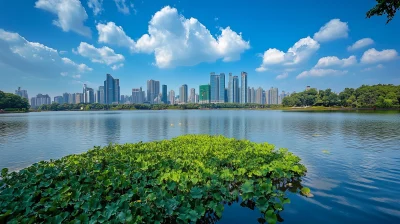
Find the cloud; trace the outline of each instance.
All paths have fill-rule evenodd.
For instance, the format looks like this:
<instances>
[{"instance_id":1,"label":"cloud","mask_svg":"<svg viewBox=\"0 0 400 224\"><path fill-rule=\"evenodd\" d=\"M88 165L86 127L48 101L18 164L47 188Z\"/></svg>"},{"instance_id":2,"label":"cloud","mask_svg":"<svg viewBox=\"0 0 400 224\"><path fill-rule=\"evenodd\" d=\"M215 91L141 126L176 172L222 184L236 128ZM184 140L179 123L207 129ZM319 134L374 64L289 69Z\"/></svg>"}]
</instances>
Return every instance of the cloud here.
<instances>
[{"instance_id":1,"label":"cloud","mask_svg":"<svg viewBox=\"0 0 400 224\"><path fill-rule=\"evenodd\" d=\"M102 4L103 4L103 0L88 0L88 7L92 9L95 16L99 14L103 11Z\"/></svg>"},{"instance_id":2,"label":"cloud","mask_svg":"<svg viewBox=\"0 0 400 224\"><path fill-rule=\"evenodd\" d=\"M316 69L314 68L308 71L304 71L297 76L296 75L296 79L298 79L310 77L321 77L326 76L341 75L345 74L349 71L345 71L330 69Z\"/></svg>"},{"instance_id":3,"label":"cloud","mask_svg":"<svg viewBox=\"0 0 400 224\"><path fill-rule=\"evenodd\" d=\"M347 38L348 36L349 29L347 23L340 21L340 19L332 19L322 27L321 27L319 31L315 33L313 38L319 42L324 42L331 41L337 39L343 38Z\"/></svg>"},{"instance_id":4,"label":"cloud","mask_svg":"<svg viewBox=\"0 0 400 224\"><path fill-rule=\"evenodd\" d=\"M117 7L118 11L124 14L130 14L130 10L126 3L126 0L114 0L115 3ZM135 7L134 6L133 3L128 3L131 8Z\"/></svg>"},{"instance_id":5,"label":"cloud","mask_svg":"<svg viewBox=\"0 0 400 224\"><path fill-rule=\"evenodd\" d=\"M59 51L60 56L61 55L69 53L66 51Z\"/></svg>"},{"instance_id":6,"label":"cloud","mask_svg":"<svg viewBox=\"0 0 400 224\"><path fill-rule=\"evenodd\" d=\"M125 65L122 63L121 64L115 65L114 64L111 68L113 69L111 70L117 70Z\"/></svg>"},{"instance_id":7,"label":"cloud","mask_svg":"<svg viewBox=\"0 0 400 224\"><path fill-rule=\"evenodd\" d=\"M288 73L284 73L279 75L276 77L277 80L284 79L288 77Z\"/></svg>"},{"instance_id":8,"label":"cloud","mask_svg":"<svg viewBox=\"0 0 400 224\"><path fill-rule=\"evenodd\" d=\"M310 37L306 37L301 39L295 43L292 47L290 47L286 53L275 48L271 48L264 52L263 57L263 61L259 68L256 69L258 72L265 71L268 66L275 65L291 65L298 64L304 61L317 51L320 47L319 43Z\"/></svg>"},{"instance_id":9,"label":"cloud","mask_svg":"<svg viewBox=\"0 0 400 224\"><path fill-rule=\"evenodd\" d=\"M96 63L100 63L108 65L119 63L125 60L124 56L120 54L116 54L113 49L110 48L105 46L101 48L97 48L92 45L89 44L84 42L81 42L77 49L77 52L82 56L88 58L93 62Z\"/></svg>"},{"instance_id":10,"label":"cloud","mask_svg":"<svg viewBox=\"0 0 400 224\"><path fill-rule=\"evenodd\" d=\"M334 66L347 67L357 64L357 60L355 56L351 56L348 58L339 59L338 57L334 56L330 56L326 57L320 58L315 66L315 68L323 68L330 67Z\"/></svg>"},{"instance_id":11,"label":"cloud","mask_svg":"<svg viewBox=\"0 0 400 224\"><path fill-rule=\"evenodd\" d=\"M81 77L81 75L79 74L71 76L76 79L80 79Z\"/></svg>"},{"instance_id":12,"label":"cloud","mask_svg":"<svg viewBox=\"0 0 400 224\"><path fill-rule=\"evenodd\" d=\"M366 72L371 71L375 69L381 69L385 67L381 64L377 64L379 65L372 67L368 67L362 70L362 72Z\"/></svg>"},{"instance_id":13,"label":"cloud","mask_svg":"<svg viewBox=\"0 0 400 224\"><path fill-rule=\"evenodd\" d=\"M258 72L263 72L269 70L267 68L263 67L259 67L254 70Z\"/></svg>"},{"instance_id":14,"label":"cloud","mask_svg":"<svg viewBox=\"0 0 400 224\"><path fill-rule=\"evenodd\" d=\"M239 60L241 53L250 48L250 42L243 40L241 33L238 34L229 27L219 29L222 33L214 38L208 29L195 18L186 19L182 15L178 14L177 9L167 6L155 13L149 23L148 30L148 34L145 34L137 40L135 47L135 52L142 53L154 53L155 57L155 65L160 68L164 68L180 66L190 66L198 64L202 62L214 62L221 58L224 62Z\"/></svg>"},{"instance_id":15,"label":"cloud","mask_svg":"<svg viewBox=\"0 0 400 224\"><path fill-rule=\"evenodd\" d=\"M397 51L393 49L388 49L380 51L378 51L374 48L371 48L363 53L361 60L362 63L369 64L375 63L388 61L396 59L398 55Z\"/></svg>"},{"instance_id":16,"label":"cloud","mask_svg":"<svg viewBox=\"0 0 400 224\"><path fill-rule=\"evenodd\" d=\"M214 21L218 21L219 19L220 18L216 17L215 16Z\"/></svg>"},{"instance_id":17,"label":"cloud","mask_svg":"<svg viewBox=\"0 0 400 224\"><path fill-rule=\"evenodd\" d=\"M84 22L88 17L85 9L79 0L39 0L35 3L35 7L52 13L57 15L58 19L57 20L53 20L53 24L61 28L65 32L73 31L79 34L87 37L91 37L91 32L90 28L85 26Z\"/></svg>"},{"instance_id":18,"label":"cloud","mask_svg":"<svg viewBox=\"0 0 400 224\"><path fill-rule=\"evenodd\" d=\"M357 41L352 45L347 48L348 51L352 51L363 48L370 45L374 44L374 41L370 38L365 38L361 39Z\"/></svg>"},{"instance_id":19,"label":"cloud","mask_svg":"<svg viewBox=\"0 0 400 224\"><path fill-rule=\"evenodd\" d=\"M97 24L96 29L97 27L99 37L98 41L101 43L106 43L129 48L133 53L135 47L135 43L133 39L126 35L126 34L121 26L117 26L114 22L109 22L106 24L100 24L102 23Z\"/></svg>"},{"instance_id":20,"label":"cloud","mask_svg":"<svg viewBox=\"0 0 400 224\"><path fill-rule=\"evenodd\" d=\"M70 74L74 74L93 71L93 69L84 64L79 64L66 57L62 58L57 50L46 46L40 43L28 41L17 33L10 32L0 29L0 63L7 67L15 70L27 75L34 75L37 77L52 78L62 76L67 76Z\"/></svg>"}]
</instances>

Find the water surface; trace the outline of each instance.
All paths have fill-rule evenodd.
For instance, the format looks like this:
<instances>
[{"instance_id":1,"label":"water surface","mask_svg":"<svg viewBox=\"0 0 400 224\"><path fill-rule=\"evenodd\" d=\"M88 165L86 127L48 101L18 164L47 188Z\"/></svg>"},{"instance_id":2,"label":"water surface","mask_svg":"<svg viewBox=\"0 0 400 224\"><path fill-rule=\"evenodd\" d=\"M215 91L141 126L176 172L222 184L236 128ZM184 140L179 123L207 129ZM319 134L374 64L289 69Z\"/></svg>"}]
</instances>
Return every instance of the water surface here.
<instances>
[{"instance_id":1,"label":"water surface","mask_svg":"<svg viewBox=\"0 0 400 224\"><path fill-rule=\"evenodd\" d=\"M271 111L229 110L148 111L50 112L19 114L0 114L0 169L6 167L14 170L26 167L41 160L55 159L74 153L82 153L96 145L104 146L110 143L121 143L167 139L184 134L219 134L240 139L247 139L257 142L268 142L280 147L287 148L299 156L308 169L307 175L303 180L302 184L310 187L315 197L307 198L290 193L291 204L287 205L281 215L285 223L400 223L400 113L394 113L293 112ZM256 223L260 213L235 204L226 208L220 223Z\"/></svg>"}]
</instances>

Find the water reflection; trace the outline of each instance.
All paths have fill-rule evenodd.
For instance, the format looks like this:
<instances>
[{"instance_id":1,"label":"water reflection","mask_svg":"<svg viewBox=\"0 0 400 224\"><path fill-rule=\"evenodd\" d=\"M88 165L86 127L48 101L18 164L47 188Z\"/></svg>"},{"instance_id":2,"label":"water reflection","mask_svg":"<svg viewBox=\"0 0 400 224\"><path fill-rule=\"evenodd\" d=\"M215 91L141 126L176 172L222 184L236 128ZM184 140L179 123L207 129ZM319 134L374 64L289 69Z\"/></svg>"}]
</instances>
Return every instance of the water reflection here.
<instances>
[{"instance_id":1,"label":"water reflection","mask_svg":"<svg viewBox=\"0 0 400 224\"><path fill-rule=\"evenodd\" d=\"M309 171L303 180L302 184L311 188L314 193L315 198L305 198L287 191L292 203L286 206L280 216L288 223L395 223L399 220L400 202L395 195L399 195L400 173L400 156L399 152L400 132L400 113L354 113L326 112L322 113L233 110L187 111L116 111L94 112L57 112L18 114L0 114L0 168L20 169L40 160L56 159L74 153L82 153L96 145L104 146L110 143L122 143L168 139L184 134L219 134L240 139L247 139L257 142L268 142L280 147L287 148L300 157ZM254 223L260 216L260 211L242 208L238 202L226 208L226 214L220 223ZM330 154L325 154L322 150L327 150Z\"/></svg>"}]
</instances>

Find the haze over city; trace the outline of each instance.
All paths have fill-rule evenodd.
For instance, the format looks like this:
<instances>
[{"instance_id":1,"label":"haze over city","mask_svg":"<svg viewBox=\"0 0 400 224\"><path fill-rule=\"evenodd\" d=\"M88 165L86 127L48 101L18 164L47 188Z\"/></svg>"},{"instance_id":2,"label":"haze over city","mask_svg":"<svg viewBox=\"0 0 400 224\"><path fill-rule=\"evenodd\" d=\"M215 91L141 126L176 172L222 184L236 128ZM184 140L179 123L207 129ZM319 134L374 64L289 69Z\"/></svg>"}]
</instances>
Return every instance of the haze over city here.
<instances>
[{"instance_id":1,"label":"haze over city","mask_svg":"<svg viewBox=\"0 0 400 224\"><path fill-rule=\"evenodd\" d=\"M287 3L276 1L254 1L250 4L237 1L116 1L88 1L16 0L0 2L0 78L5 81L0 82L0 89L13 93L18 86L28 90L30 97L42 92L53 97L66 92L80 92L84 84L96 89L103 81L107 72L120 80L121 95L130 95L132 88L142 87L146 90L146 81L150 79L158 80L177 92L183 83L198 91L199 85L208 84L210 72L238 75L244 70L249 74L248 86L267 89L273 86L289 92L302 91L308 85L321 89L330 88L338 92L347 87L357 87L363 84L400 83L398 57L400 33L393 27L399 27L400 21L396 19L384 26L386 17L375 17L365 20L365 12L374 5L376 1L307 1Z\"/></svg>"}]
</instances>

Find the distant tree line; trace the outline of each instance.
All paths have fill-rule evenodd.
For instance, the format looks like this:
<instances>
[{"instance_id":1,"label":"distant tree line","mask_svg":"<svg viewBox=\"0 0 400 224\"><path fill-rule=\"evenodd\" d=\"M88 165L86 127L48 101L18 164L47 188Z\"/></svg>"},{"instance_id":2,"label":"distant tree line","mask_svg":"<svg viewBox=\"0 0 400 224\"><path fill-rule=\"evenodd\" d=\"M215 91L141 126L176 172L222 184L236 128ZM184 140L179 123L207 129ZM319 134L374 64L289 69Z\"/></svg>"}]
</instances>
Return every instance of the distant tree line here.
<instances>
[{"instance_id":1,"label":"distant tree line","mask_svg":"<svg viewBox=\"0 0 400 224\"><path fill-rule=\"evenodd\" d=\"M177 109L222 109L226 108L249 109L254 109L277 108L281 105L270 105L250 104L252 103L244 104L233 103L207 104L191 104L193 103L185 104L177 104L173 105L163 104L119 104L111 105L94 103L92 104L63 104L54 103L47 105L42 105L36 110L43 111L62 111L85 110L154 110Z\"/></svg>"},{"instance_id":2,"label":"distant tree line","mask_svg":"<svg viewBox=\"0 0 400 224\"><path fill-rule=\"evenodd\" d=\"M370 86L364 85L356 89L350 88L346 88L338 94L331 91L331 89L321 90L312 89L297 93L292 94L289 96L284 98L282 102L283 106L291 106L289 107L298 106L323 106L328 107L337 106L359 108L399 108L400 96L400 86L390 85L383 85L382 84Z\"/></svg>"},{"instance_id":3,"label":"distant tree line","mask_svg":"<svg viewBox=\"0 0 400 224\"><path fill-rule=\"evenodd\" d=\"M0 91L0 109L6 111L28 111L30 107L28 100L17 95L10 93L6 93L2 91Z\"/></svg>"}]
</instances>

